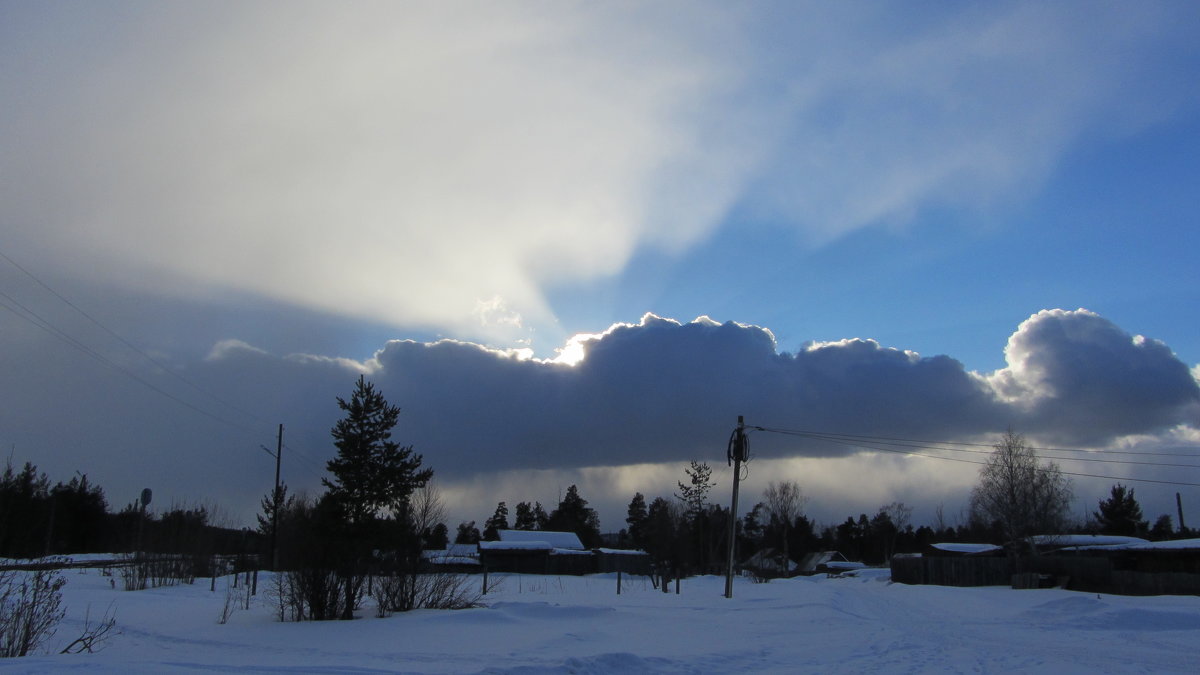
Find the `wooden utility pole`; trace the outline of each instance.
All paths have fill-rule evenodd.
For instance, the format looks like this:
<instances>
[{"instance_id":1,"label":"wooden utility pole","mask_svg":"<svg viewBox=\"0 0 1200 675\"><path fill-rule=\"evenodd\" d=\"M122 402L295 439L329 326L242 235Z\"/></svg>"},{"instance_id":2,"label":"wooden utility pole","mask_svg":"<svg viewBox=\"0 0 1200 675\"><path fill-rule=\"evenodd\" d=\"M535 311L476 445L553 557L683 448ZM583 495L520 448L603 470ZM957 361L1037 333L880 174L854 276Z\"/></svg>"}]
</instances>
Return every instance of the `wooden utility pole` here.
<instances>
[{"instance_id":1,"label":"wooden utility pole","mask_svg":"<svg viewBox=\"0 0 1200 675\"><path fill-rule=\"evenodd\" d=\"M1179 522L1179 532L1186 532L1186 526L1184 520L1184 514L1182 504L1181 495L1178 491L1176 494L1177 507Z\"/></svg>"},{"instance_id":2,"label":"wooden utility pole","mask_svg":"<svg viewBox=\"0 0 1200 675\"><path fill-rule=\"evenodd\" d=\"M272 515L272 571L278 571L279 562L278 547L278 526L280 503L280 475L282 448L283 426L281 422L278 428L275 473L274 491L272 495L273 506Z\"/></svg>"},{"instance_id":3,"label":"wooden utility pole","mask_svg":"<svg viewBox=\"0 0 1200 675\"><path fill-rule=\"evenodd\" d=\"M739 415L738 424L730 441L728 452L728 458L733 466L732 504L730 509L728 544L727 567L725 590L725 598L733 598L733 583L735 552L736 530L738 507L739 486L742 462L746 460L747 450L746 438L744 431L744 417Z\"/></svg>"}]
</instances>

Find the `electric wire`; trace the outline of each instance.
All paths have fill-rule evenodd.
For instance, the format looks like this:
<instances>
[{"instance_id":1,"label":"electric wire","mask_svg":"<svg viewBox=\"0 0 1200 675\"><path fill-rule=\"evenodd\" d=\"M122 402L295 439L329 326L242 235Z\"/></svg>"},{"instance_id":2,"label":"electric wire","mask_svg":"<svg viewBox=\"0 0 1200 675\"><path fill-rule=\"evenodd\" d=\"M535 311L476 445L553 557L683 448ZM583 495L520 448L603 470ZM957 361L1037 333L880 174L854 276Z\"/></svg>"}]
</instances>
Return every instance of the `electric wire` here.
<instances>
[{"instance_id":1,"label":"electric wire","mask_svg":"<svg viewBox=\"0 0 1200 675\"><path fill-rule=\"evenodd\" d=\"M99 363L175 403L203 416L249 435L253 438L261 438L263 432L200 407L158 386L111 359L55 325L37 312L4 291L0 291L0 297L8 302L0 302L0 307L11 312L17 317L31 324ZM159 367L169 373L174 372L142 352L91 317L37 278L1 251L0 256L58 298L85 316ZM259 419L256 415L239 409L242 414Z\"/></svg>"},{"instance_id":2,"label":"electric wire","mask_svg":"<svg viewBox=\"0 0 1200 675\"><path fill-rule=\"evenodd\" d=\"M259 432L210 412L174 395L148 381L79 341L55 326L27 307L4 292L0 292L0 296L20 308L22 312L15 311L7 305L0 304L17 316L62 341L105 366L131 379L153 391L199 414L247 433L257 436Z\"/></svg>"},{"instance_id":3,"label":"electric wire","mask_svg":"<svg viewBox=\"0 0 1200 675\"><path fill-rule=\"evenodd\" d=\"M1195 468L1200 469L1200 464L1189 464L1096 458L1092 457L1066 457L1051 455L1040 455L1041 458L1068 462L1084 462L1180 468ZM964 448L942 447L920 444L916 441L909 442L887 441L888 445L918 449L988 455L993 451ZM810 438L827 440L844 439L844 435L812 432L799 434ZM949 445L955 444L947 442L931 441L927 443L943 443ZM977 446L982 444L965 443L961 445ZM1196 458L1200 458L1196 455L1176 455ZM859 436L858 440L871 438ZM884 442L882 441L863 441L867 442ZM1027 445L1032 450L1038 449ZM1099 453L1104 451L1090 451Z\"/></svg>"},{"instance_id":4,"label":"electric wire","mask_svg":"<svg viewBox=\"0 0 1200 675\"><path fill-rule=\"evenodd\" d=\"M953 448L938 448L927 446L917 446L913 449L906 450L889 447L893 443L884 437L854 436L855 440L848 440L840 437L848 435L829 434L756 426L751 428L766 432L807 438L844 446L933 459L938 459L985 466L987 462L963 458L928 454L916 451L917 449L938 450L953 450ZM1122 477L1080 472L1065 471L1059 470L1064 475L1129 482L1135 482L1190 487L1200 487L1200 483L1142 478ZM1038 471L1048 471L1045 467Z\"/></svg>"},{"instance_id":5,"label":"electric wire","mask_svg":"<svg viewBox=\"0 0 1200 675\"><path fill-rule=\"evenodd\" d=\"M0 257L6 261L46 291L125 346L164 372L182 382L198 392L223 405L229 409L252 419L263 422L257 415L227 401L197 384L191 380L147 353L94 317L69 299L61 294L12 258L0 250Z\"/></svg>"},{"instance_id":6,"label":"electric wire","mask_svg":"<svg viewBox=\"0 0 1200 675\"><path fill-rule=\"evenodd\" d=\"M869 436L852 434L771 428L770 431L831 436L847 439L862 439L880 441L910 442L914 443L989 448L993 448L994 444L957 441L933 441L917 439L877 436ZM1081 448L1044 447L1038 446L1026 446L1035 451L1089 453L1101 452L1108 454L1157 456L1172 456L1194 458L1200 458L1200 454L1135 451L1103 450L1099 451Z\"/></svg>"}]
</instances>

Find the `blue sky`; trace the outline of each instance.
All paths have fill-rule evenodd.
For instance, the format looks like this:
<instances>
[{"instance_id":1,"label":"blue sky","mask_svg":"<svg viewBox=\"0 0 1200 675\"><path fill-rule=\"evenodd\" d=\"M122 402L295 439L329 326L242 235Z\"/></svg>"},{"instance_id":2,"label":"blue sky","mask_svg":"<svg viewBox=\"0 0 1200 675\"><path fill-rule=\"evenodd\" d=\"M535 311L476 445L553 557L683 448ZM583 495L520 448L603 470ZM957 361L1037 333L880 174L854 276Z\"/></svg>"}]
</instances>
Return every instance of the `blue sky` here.
<instances>
[{"instance_id":1,"label":"blue sky","mask_svg":"<svg viewBox=\"0 0 1200 675\"><path fill-rule=\"evenodd\" d=\"M773 411L761 424L985 442L1017 420L1036 441L1099 449L1196 449L1200 425L1196 186L1200 184L1200 10L1188 2L987 4L665 3L361 3L337 8L317 3L9 3L0 6L0 250L31 274L0 260L0 334L8 377L0 442L59 477L81 469L121 496L154 481L179 500L216 498L240 515L253 508L262 486L217 468L264 443L282 420L308 463L292 481L315 490L337 397L364 371L399 397L413 441L442 476L456 515L483 520L497 500L551 502L564 483L578 482L611 522L635 490L667 495L689 460L720 446L736 414ZM902 498L923 508L964 502L974 467L919 466L861 450L831 459L823 449L766 443L773 471L809 486L814 514L832 520ZM639 437L657 439L641 465L606 459L607 428L642 425ZM606 359L586 367L548 363L578 334ZM550 420L503 422L538 415L518 402L574 401ZM1137 493L1166 511L1176 488L1148 483ZM45 290L47 285L139 349L135 352ZM753 364L789 385L767 388L731 363ZM809 413L816 392L843 427L830 429ZM1078 485L1081 513L1113 481ZM42 411L64 403L78 413L68 424L48 423ZM113 363L111 368L50 334L57 329ZM846 479L866 472L878 479L848 495ZM501 478L463 468L484 455ZM722 372L742 399L718 396Z\"/></svg>"}]
</instances>

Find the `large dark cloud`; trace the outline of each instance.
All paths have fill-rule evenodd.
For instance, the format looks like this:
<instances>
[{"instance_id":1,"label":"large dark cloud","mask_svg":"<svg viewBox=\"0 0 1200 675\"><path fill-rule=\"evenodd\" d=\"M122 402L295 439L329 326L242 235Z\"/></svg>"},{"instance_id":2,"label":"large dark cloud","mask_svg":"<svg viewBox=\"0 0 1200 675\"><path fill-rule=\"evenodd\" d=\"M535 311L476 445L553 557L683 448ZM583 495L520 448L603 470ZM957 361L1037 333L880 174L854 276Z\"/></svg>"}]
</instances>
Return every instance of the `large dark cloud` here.
<instances>
[{"instance_id":1,"label":"large dark cloud","mask_svg":"<svg viewBox=\"0 0 1200 675\"><path fill-rule=\"evenodd\" d=\"M771 332L759 327L699 320L686 324L648 315L638 325L619 325L583 343L586 357L575 366L529 359L456 341L389 343L369 365L370 376L404 411L405 434L450 474L520 468L565 468L683 460L719 446L741 414L756 425L867 434L901 434L932 439L961 438L1013 428L1079 443L1102 444L1119 435L1156 432L1190 420L1200 396L1188 369L1162 343L1129 335L1099 316L1082 310L1041 312L1022 324L1009 342L1007 368L987 376L973 373L948 356L925 357L859 339L809 345L795 353L778 353ZM346 365L323 360L287 360L242 350L238 368L272 373L268 379L295 378L303 371L329 385L329 369L346 370ZM764 452L815 454L833 452L836 448L793 444Z\"/></svg>"},{"instance_id":2,"label":"large dark cloud","mask_svg":"<svg viewBox=\"0 0 1200 675\"><path fill-rule=\"evenodd\" d=\"M1034 315L1017 329L1007 347L1008 366L994 373L973 373L948 356L924 357L862 339L809 344L794 353L780 353L770 332L763 328L701 319L685 324L649 315L634 325L618 325L580 342L586 357L574 365L533 359L464 342L391 341L366 363L326 357L273 355L235 341L221 343L205 360L188 364L180 372L218 398L202 396L161 371L140 374L149 382L211 413L204 416L120 376L98 377L96 365L83 358L30 358L14 348L1 357L14 385L3 391L5 442L14 445L16 461L32 459L57 478L84 470L112 491L114 503L130 498L145 484L187 500L198 496L250 510L270 479L271 462L256 446L270 444L276 422L286 425L285 477L294 485L314 487L332 450L327 432L339 415L333 397L346 396L364 371L402 411L398 439L413 444L444 480L459 480L506 470L555 469L679 462L698 457L718 462L738 414L754 425L931 439L964 439L1013 429L1056 441L1101 446L1123 435L1155 433L1200 421L1200 391L1188 368L1162 342L1133 336L1092 312L1053 310ZM759 457L845 455L845 448L759 434L755 449ZM27 347L35 342L9 341L10 347Z\"/></svg>"}]
</instances>

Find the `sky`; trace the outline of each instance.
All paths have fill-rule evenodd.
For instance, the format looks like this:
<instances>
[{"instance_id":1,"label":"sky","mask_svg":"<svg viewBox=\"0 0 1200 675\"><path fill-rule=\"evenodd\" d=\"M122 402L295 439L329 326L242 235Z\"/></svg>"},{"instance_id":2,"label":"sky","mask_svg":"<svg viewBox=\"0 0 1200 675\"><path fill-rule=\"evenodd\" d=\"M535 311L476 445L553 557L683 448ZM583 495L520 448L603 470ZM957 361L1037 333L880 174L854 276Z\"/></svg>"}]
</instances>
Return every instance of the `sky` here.
<instances>
[{"instance_id":1,"label":"sky","mask_svg":"<svg viewBox=\"0 0 1200 675\"><path fill-rule=\"evenodd\" d=\"M711 463L722 503L732 484L725 445L739 415L756 428L916 440L916 449L754 430L743 507L774 479L800 482L812 517L828 525L897 500L915 506L915 521L960 517L983 454L928 450L938 442L990 444L1011 427L1072 473L1081 519L1119 478L1133 487L1148 516L1200 508L1200 328L1195 185L1200 184L1200 6L1185 2L854 3L287 3L20 2L0 2L0 445L15 465L31 461L57 481L86 472L119 508L151 486L158 507L204 502L246 525L272 482L277 424L285 425L284 480L294 489L318 495L341 397L363 373L402 411L396 434L433 468L452 521L487 519L498 501L555 503L571 483L600 511L603 529L618 530L633 492L670 498L690 459Z\"/></svg>"}]
</instances>

